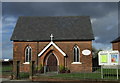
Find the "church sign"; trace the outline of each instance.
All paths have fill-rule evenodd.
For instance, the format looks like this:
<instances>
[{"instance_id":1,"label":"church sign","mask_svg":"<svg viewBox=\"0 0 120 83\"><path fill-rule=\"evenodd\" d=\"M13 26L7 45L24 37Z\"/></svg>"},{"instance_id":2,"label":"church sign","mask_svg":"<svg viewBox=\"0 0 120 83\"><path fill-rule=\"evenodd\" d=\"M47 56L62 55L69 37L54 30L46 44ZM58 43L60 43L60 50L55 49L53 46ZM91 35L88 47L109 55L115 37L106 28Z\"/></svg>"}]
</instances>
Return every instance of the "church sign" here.
<instances>
[{"instance_id":1,"label":"church sign","mask_svg":"<svg viewBox=\"0 0 120 83\"><path fill-rule=\"evenodd\" d=\"M87 56L91 54L91 51L87 49L86 49L82 51L82 54Z\"/></svg>"},{"instance_id":2,"label":"church sign","mask_svg":"<svg viewBox=\"0 0 120 83\"><path fill-rule=\"evenodd\" d=\"M98 54L99 61L99 65L120 65L120 58L119 51L100 51Z\"/></svg>"}]
</instances>

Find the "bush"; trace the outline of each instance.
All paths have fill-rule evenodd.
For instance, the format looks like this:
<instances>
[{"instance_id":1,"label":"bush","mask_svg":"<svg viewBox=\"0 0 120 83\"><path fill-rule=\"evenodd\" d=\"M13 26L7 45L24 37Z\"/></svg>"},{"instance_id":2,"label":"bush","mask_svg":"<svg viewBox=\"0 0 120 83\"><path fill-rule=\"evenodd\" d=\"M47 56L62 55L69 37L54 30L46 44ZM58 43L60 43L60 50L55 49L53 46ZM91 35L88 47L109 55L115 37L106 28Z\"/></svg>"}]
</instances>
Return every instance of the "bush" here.
<instances>
[{"instance_id":1,"label":"bush","mask_svg":"<svg viewBox=\"0 0 120 83\"><path fill-rule=\"evenodd\" d=\"M36 67L36 71L40 73L43 73L44 72L43 65L41 63L40 66Z\"/></svg>"},{"instance_id":2,"label":"bush","mask_svg":"<svg viewBox=\"0 0 120 83\"><path fill-rule=\"evenodd\" d=\"M59 65L59 69L60 73L65 73L65 67L61 65L60 67Z\"/></svg>"},{"instance_id":3,"label":"bush","mask_svg":"<svg viewBox=\"0 0 120 83\"><path fill-rule=\"evenodd\" d=\"M65 67L61 65L59 68L61 74L62 73L70 73L70 70L66 67L65 69Z\"/></svg>"}]
</instances>

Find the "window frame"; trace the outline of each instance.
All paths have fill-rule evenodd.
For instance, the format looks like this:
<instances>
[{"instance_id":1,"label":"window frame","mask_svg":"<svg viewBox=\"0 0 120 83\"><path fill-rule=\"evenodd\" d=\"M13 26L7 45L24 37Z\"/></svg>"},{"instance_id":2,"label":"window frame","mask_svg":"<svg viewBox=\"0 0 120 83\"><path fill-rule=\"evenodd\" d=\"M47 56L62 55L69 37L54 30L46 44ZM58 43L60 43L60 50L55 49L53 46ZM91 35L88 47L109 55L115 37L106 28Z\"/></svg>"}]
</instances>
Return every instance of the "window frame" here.
<instances>
[{"instance_id":1,"label":"window frame","mask_svg":"<svg viewBox=\"0 0 120 83\"><path fill-rule=\"evenodd\" d=\"M72 64L82 64L80 61L80 49L76 44L73 48L73 60Z\"/></svg>"},{"instance_id":2,"label":"window frame","mask_svg":"<svg viewBox=\"0 0 120 83\"><path fill-rule=\"evenodd\" d=\"M24 64L29 64L32 59L32 48L30 46L28 46L25 48L25 63ZM27 52L28 49L28 52ZM30 51L31 51L31 52ZM28 54L27 54L28 53ZM28 56L28 57L27 56ZM31 57L30 56L31 56ZM27 57L27 58L26 57Z\"/></svg>"}]
</instances>

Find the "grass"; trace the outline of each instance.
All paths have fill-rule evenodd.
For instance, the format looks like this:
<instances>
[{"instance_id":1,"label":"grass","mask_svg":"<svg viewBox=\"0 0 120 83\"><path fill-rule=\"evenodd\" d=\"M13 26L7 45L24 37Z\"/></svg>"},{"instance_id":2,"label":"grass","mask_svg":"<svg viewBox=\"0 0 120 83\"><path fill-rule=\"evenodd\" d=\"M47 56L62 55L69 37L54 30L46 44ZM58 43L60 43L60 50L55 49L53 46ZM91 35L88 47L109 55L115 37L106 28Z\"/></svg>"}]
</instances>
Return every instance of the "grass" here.
<instances>
[{"instance_id":1,"label":"grass","mask_svg":"<svg viewBox=\"0 0 120 83\"><path fill-rule=\"evenodd\" d=\"M29 72L20 72L20 78L29 78Z\"/></svg>"},{"instance_id":2,"label":"grass","mask_svg":"<svg viewBox=\"0 0 120 83\"><path fill-rule=\"evenodd\" d=\"M60 74L52 76L49 77L53 78L57 78L68 79L99 79L100 77L100 73L71 73L67 74Z\"/></svg>"},{"instance_id":3,"label":"grass","mask_svg":"<svg viewBox=\"0 0 120 83\"><path fill-rule=\"evenodd\" d=\"M2 66L2 72L7 71L12 71L12 65L4 65L6 66Z\"/></svg>"},{"instance_id":4,"label":"grass","mask_svg":"<svg viewBox=\"0 0 120 83\"><path fill-rule=\"evenodd\" d=\"M2 75L5 75L3 76L7 75L11 75L12 73L12 65L4 65L3 67L2 65L2 70L0 72L2 72Z\"/></svg>"},{"instance_id":5,"label":"grass","mask_svg":"<svg viewBox=\"0 0 120 83\"><path fill-rule=\"evenodd\" d=\"M115 69L103 69L103 72L104 76L103 75L104 79L117 79L117 70ZM120 69L118 70L119 78L120 80Z\"/></svg>"},{"instance_id":6,"label":"grass","mask_svg":"<svg viewBox=\"0 0 120 83\"><path fill-rule=\"evenodd\" d=\"M52 76L45 76L49 78L54 78L69 79L101 79L101 68L98 68L94 69L94 71L90 73L85 73L87 72L83 73L68 73L66 74L67 73L63 74L56 74ZM117 74L116 76L117 72L116 69L103 69L103 72L104 76L103 74L104 79L113 79L111 80L117 79ZM11 75L12 74L11 70L12 72L12 65L7 65L9 66L2 66L2 70L1 70L3 75ZM27 73L21 72L20 74L20 78L28 78L29 77L29 73ZM119 70L119 80L120 78L120 68Z\"/></svg>"},{"instance_id":7,"label":"grass","mask_svg":"<svg viewBox=\"0 0 120 83\"><path fill-rule=\"evenodd\" d=\"M52 76L49 77L53 78L57 78L68 79L101 79L101 68L100 68L98 69L97 69L90 73L74 73L64 74L60 74ZM117 70L115 69L103 69L103 78L104 76L103 80L104 79L116 80L117 78ZM120 68L119 70L119 80L120 78Z\"/></svg>"},{"instance_id":8,"label":"grass","mask_svg":"<svg viewBox=\"0 0 120 83\"><path fill-rule=\"evenodd\" d=\"M0 72L2 71L2 74L4 76L11 76L9 75L13 74L12 69L13 68L12 65L4 65L3 67L2 65L2 70L1 69ZM29 77L29 73L24 72L20 72L20 73L19 77L22 78L28 78Z\"/></svg>"}]
</instances>

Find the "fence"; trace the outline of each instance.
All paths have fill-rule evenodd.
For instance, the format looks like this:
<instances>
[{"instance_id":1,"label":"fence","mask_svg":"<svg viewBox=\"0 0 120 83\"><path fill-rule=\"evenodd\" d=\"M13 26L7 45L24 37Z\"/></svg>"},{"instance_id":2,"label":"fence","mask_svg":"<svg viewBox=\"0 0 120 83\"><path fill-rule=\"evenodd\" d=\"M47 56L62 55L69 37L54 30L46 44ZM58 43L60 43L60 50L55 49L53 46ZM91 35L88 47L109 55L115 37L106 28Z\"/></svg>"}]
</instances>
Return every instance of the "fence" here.
<instances>
[{"instance_id":1,"label":"fence","mask_svg":"<svg viewBox=\"0 0 120 83\"><path fill-rule=\"evenodd\" d=\"M84 70L78 73L74 73L70 72L71 71L67 68L62 67L64 68L57 67L55 70L54 67L49 67L45 66L43 67L39 70L34 70L32 76L39 76L37 77L45 75L45 77L53 78L57 78L72 79L101 79L105 80L103 79L112 80L120 80L120 69L115 68L99 67L92 67L92 72L91 70L91 72L87 70L85 70L91 68L91 67L85 67L81 68L84 69ZM3 66L2 67L2 75L5 76L11 76L9 75L13 74L12 69L12 65L5 65ZM24 72L20 72L18 78L21 79L28 79L30 75L30 72L26 73Z\"/></svg>"},{"instance_id":2,"label":"fence","mask_svg":"<svg viewBox=\"0 0 120 83\"><path fill-rule=\"evenodd\" d=\"M0 72L2 72L2 76L5 77L11 76L12 74L12 65L2 65L2 68Z\"/></svg>"},{"instance_id":3,"label":"fence","mask_svg":"<svg viewBox=\"0 0 120 83\"><path fill-rule=\"evenodd\" d=\"M85 69L78 73L70 73L69 69L66 69L61 71L59 67L58 69L55 74L55 71L47 71L50 69L48 67L44 66L42 70L43 71L38 71L37 73L37 71L32 75L34 76L38 75L36 76L46 75L52 78L57 78L72 79L100 79L115 80L119 80L120 78L120 69L113 68L109 68L97 67L93 67L92 66L92 70L91 72L87 70L87 69L91 68L91 67L84 67L81 69Z\"/></svg>"}]
</instances>

